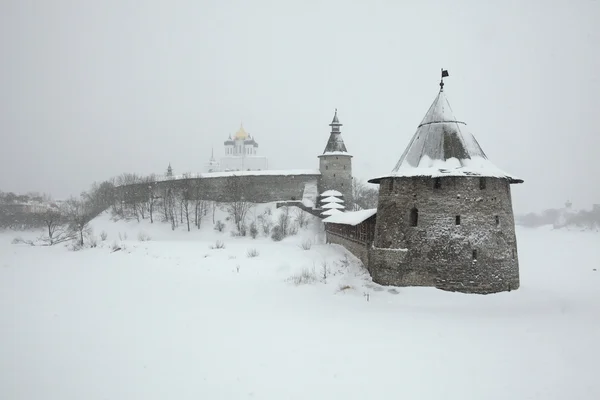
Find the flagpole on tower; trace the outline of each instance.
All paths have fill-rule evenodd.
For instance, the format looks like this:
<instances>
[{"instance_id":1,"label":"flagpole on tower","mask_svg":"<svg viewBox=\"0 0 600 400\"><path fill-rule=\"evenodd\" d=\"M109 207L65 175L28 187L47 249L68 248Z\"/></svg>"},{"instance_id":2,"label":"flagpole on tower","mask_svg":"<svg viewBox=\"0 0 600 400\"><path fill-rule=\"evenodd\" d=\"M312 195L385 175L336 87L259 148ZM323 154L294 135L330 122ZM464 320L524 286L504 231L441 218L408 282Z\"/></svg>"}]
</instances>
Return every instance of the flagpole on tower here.
<instances>
[{"instance_id":1,"label":"flagpole on tower","mask_svg":"<svg viewBox=\"0 0 600 400\"><path fill-rule=\"evenodd\" d=\"M448 77L449 75L448 71L442 68L441 71L440 92L441 91L443 91L444 84L443 79L444 77Z\"/></svg>"}]
</instances>

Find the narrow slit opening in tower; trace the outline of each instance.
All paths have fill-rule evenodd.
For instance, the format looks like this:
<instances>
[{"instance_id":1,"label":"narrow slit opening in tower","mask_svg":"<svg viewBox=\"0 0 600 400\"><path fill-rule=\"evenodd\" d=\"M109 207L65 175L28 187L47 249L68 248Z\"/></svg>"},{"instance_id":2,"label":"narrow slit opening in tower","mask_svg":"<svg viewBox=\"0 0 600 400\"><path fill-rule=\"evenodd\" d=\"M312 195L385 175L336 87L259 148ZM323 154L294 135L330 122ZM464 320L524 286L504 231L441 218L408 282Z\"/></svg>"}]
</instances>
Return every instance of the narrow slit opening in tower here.
<instances>
[{"instance_id":1,"label":"narrow slit opening in tower","mask_svg":"<svg viewBox=\"0 0 600 400\"><path fill-rule=\"evenodd\" d=\"M418 209L414 208L412 208L410 212L410 225L414 227L418 226Z\"/></svg>"},{"instance_id":2,"label":"narrow slit opening in tower","mask_svg":"<svg viewBox=\"0 0 600 400\"><path fill-rule=\"evenodd\" d=\"M496 214L495 219L496 226L499 226L500 224L499 216L497 215Z\"/></svg>"},{"instance_id":3,"label":"narrow slit opening in tower","mask_svg":"<svg viewBox=\"0 0 600 400\"><path fill-rule=\"evenodd\" d=\"M479 184L480 190L482 190L486 189L487 185L486 178L483 178L483 177L479 179Z\"/></svg>"},{"instance_id":4,"label":"narrow slit opening in tower","mask_svg":"<svg viewBox=\"0 0 600 400\"><path fill-rule=\"evenodd\" d=\"M441 177L440 179L439 177L434 179L434 188L436 189L440 189L441 187Z\"/></svg>"},{"instance_id":5,"label":"narrow slit opening in tower","mask_svg":"<svg viewBox=\"0 0 600 400\"><path fill-rule=\"evenodd\" d=\"M477 260L477 250L474 249L472 252L472 256L473 260Z\"/></svg>"},{"instance_id":6,"label":"narrow slit opening in tower","mask_svg":"<svg viewBox=\"0 0 600 400\"><path fill-rule=\"evenodd\" d=\"M459 215L455 216L455 225L461 225L461 217L462 216Z\"/></svg>"}]
</instances>

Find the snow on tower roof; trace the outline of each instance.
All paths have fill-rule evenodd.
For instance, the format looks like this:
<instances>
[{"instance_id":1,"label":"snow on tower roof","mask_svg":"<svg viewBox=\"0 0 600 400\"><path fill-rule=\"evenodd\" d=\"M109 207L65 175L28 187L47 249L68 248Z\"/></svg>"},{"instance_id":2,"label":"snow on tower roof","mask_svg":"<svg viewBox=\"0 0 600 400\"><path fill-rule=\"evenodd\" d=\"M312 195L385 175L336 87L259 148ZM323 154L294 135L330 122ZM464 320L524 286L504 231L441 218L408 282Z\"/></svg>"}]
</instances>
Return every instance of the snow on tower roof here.
<instances>
[{"instance_id":1,"label":"snow on tower roof","mask_svg":"<svg viewBox=\"0 0 600 400\"><path fill-rule=\"evenodd\" d=\"M321 206L321 208L326 209L345 209L345 206L339 203L333 202L329 203L327 203Z\"/></svg>"},{"instance_id":2,"label":"snow on tower roof","mask_svg":"<svg viewBox=\"0 0 600 400\"><path fill-rule=\"evenodd\" d=\"M327 190L320 195L324 197L335 196L343 196L342 193L336 190Z\"/></svg>"},{"instance_id":3,"label":"snow on tower roof","mask_svg":"<svg viewBox=\"0 0 600 400\"><path fill-rule=\"evenodd\" d=\"M338 203L342 203L345 201L337 197L331 196L330 196L321 200L321 202L326 203L331 203L333 202Z\"/></svg>"},{"instance_id":4,"label":"snow on tower roof","mask_svg":"<svg viewBox=\"0 0 600 400\"><path fill-rule=\"evenodd\" d=\"M370 209L350 212L340 213L335 214L324 219L323 218L323 222L328 223L344 224L353 226L357 225L361 223L372 216L376 214L377 210L375 207L374 209Z\"/></svg>"},{"instance_id":5,"label":"snow on tower roof","mask_svg":"<svg viewBox=\"0 0 600 400\"><path fill-rule=\"evenodd\" d=\"M338 214L342 214L342 211L341 211L337 209L327 209L320 214L324 216L329 216Z\"/></svg>"},{"instance_id":6,"label":"snow on tower roof","mask_svg":"<svg viewBox=\"0 0 600 400\"><path fill-rule=\"evenodd\" d=\"M445 95L442 87L426 114L409 144L391 174L369 180L370 183L379 183L383 178L392 177L402 177L425 176L433 177L454 176L476 176L506 178L512 183L522 183L523 181L504 172L491 163L470 131L465 123L456 119Z\"/></svg>"}]
</instances>

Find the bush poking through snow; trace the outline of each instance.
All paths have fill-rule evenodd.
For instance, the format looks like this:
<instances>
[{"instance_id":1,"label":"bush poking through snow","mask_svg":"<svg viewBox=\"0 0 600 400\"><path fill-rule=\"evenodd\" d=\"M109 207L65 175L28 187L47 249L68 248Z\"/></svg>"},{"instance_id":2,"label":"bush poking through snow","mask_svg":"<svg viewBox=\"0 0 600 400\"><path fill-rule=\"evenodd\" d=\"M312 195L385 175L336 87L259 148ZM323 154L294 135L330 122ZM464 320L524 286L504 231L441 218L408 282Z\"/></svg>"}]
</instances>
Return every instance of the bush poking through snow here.
<instances>
[{"instance_id":1,"label":"bush poking through snow","mask_svg":"<svg viewBox=\"0 0 600 400\"><path fill-rule=\"evenodd\" d=\"M214 228L215 230L219 232L223 232L225 227L225 224L221 221L219 220L215 223Z\"/></svg>"},{"instance_id":2,"label":"bush poking through snow","mask_svg":"<svg viewBox=\"0 0 600 400\"><path fill-rule=\"evenodd\" d=\"M256 238L258 235L258 230L255 222L252 222L250 225L249 232L252 239L256 239Z\"/></svg>"},{"instance_id":3,"label":"bush poking through snow","mask_svg":"<svg viewBox=\"0 0 600 400\"><path fill-rule=\"evenodd\" d=\"M353 289L352 286L345 284L341 284L338 289L339 292L344 292L348 290Z\"/></svg>"},{"instance_id":4,"label":"bush poking through snow","mask_svg":"<svg viewBox=\"0 0 600 400\"><path fill-rule=\"evenodd\" d=\"M106 241L108 236L106 232L104 231L102 231L100 235L101 241Z\"/></svg>"},{"instance_id":5,"label":"bush poking through snow","mask_svg":"<svg viewBox=\"0 0 600 400\"><path fill-rule=\"evenodd\" d=\"M12 241L11 243L14 244L27 244L31 246L35 246L35 244L34 242L30 240L26 240L21 237L15 237Z\"/></svg>"},{"instance_id":6,"label":"bush poking through snow","mask_svg":"<svg viewBox=\"0 0 600 400\"><path fill-rule=\"evenodd\" d=\"M270 233L272 228L273 224L271 216L271 209L267 208L264 213L258 216L257 219L263 232L265 236L269 236Z\"/></svg>"},{"instance_id":7,"label":"bush poking through snow","mask_svg":"<svg viewBox=\"0 0 600 400\"><path fill-rule=\"evenodd\" d=\"M253 248L247 251L247 257L250 258L258 257L259 255L259 253L257 249Z\"/></svg>"},{"instance_id":8,"label":"bush poking through snow","mask_svg":"<svg viewBox=\"0 0 600 400\"><path fill-rule=\"evenodd\" d=\"M307 239L303 241L300 246L302 249L307 251L311 249L312 247L312 241L309 239Z\"/></svg>"},{"instance_id":9,"label":"bush poking through snow","mask_svg":"<svg viewBox=\"0 0 600 400\"><path fill-rule=\"evenodd\" d=\"M283 240L285 236L283 232L283 231L279 225L275 226L274 226L271 233L271 237L273 241L278 241L276 242Z\"/></svg>"},{"instance_id":10,"label":"bush poking through snow","mask_svg":"<svg viewBox=\"0 0 600 400\"><path fill-rule=\"evenodd\" d=\"M97 242L97 238L95 236L91 235L90 235L88 239L89 246L92 248L96 248L98 243Z\"/></svg>"},{"instance_id":11,"label":"bush poking through snow","mask_svg":"<svg viewBox=\"0 0 600 400\"><path fill-rule=\"evenodd\" d=\"M217 240L215 244L215 245L210 246L210 249L224 249L225 247L225 245L223 241Z\"/></svg>"},{"instance_id":12,"label":"bush poking through snow","mask_svg":"<svg viewBox=\"0 0 600 400\"><path fill-rule=\"evenodd\" d=\"M291 282L296 286L306 284L312 284L314 283L318 280L314 271L315 270L311 271L307 268L303 268L301 272L297 274L290 277L289 280Z\"/></svg>"},{"instance_id":13,"label":"bush poking through snow","mask_svg":"<svg viewBox=\"0 0 600 400\"><path fill-rule=\"evenodd\" d=\"M114 241L111 248L112 250L112 252L114 252L122 250L121 246L115 241Z\"/></svg>"},{"instance_id":14,"label":"bush poking through snow","mask_svg":"<svg viewBox=\"0 0 600 400\"><path fill-rule=\"evenodd\" d=\"M247 229L246 225L242 223L239 228L239 235L245 237L247 234Z\"/></svg>"},{"instance_id":15,"label":"bush poking through snow","mask_svg":"<svg viewBox=\"0 0 600 400\"><path fill-rule=\"evenodd\" d=\"M151 240L150 236L143 232L139 232L138 236L138 240L142 242L149 241Z\"/></svg>"},{"instance_id":16,"label":"bush poking through snow","mask_svg":"<svg viewBox=\"0 0 600 400\"><path fill-rule=\"evenodd\" d=\"M323 261L321 264L321 276L322 282L326 284L327 283L327 279L329 275L329 270L328 265L326 261Z\"/></svg>"},{"instance_id":17,"label":"bush poking through snow","mask_svg":"<svg viewBox=\"0 0 600 400\"><path fill-rule=\"evenodd\" d=\"M126 232L122 234L119 231L119 239L120 241L127 240L128 238L127 234Z\"/></svg>"}]
</instances>

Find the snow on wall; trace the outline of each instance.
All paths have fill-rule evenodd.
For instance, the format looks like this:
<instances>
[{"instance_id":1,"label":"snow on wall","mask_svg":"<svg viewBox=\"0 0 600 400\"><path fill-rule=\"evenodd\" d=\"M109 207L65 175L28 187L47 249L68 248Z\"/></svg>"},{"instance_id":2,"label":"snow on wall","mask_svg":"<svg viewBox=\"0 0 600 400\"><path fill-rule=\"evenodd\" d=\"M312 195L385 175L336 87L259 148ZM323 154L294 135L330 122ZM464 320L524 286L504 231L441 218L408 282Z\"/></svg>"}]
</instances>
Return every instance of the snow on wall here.
<instances>
[{"instance_id":1,"label":"snow on wall","mask_svg":"<svg viewBox=\"0 0 600 400\"><path fill-rule=\"evenodd\" d=\"M354 226L364 221L377 213L377 209L375 208L371 209L342 213L336 214L324 219L323 222L328 223L345 224Z\"/></svg>"}]
</instances>

